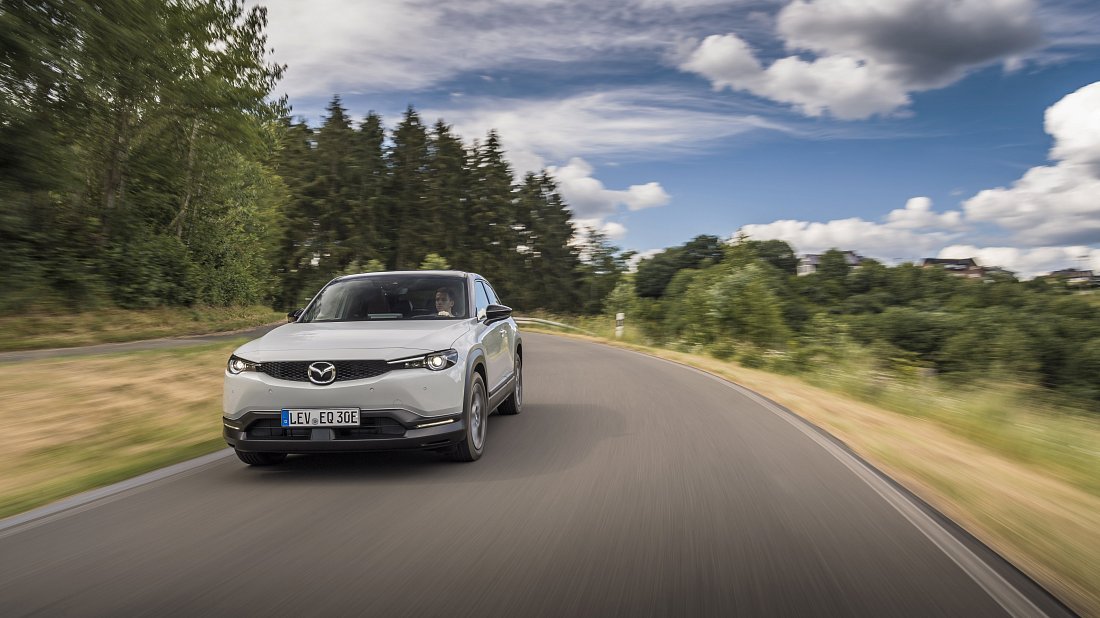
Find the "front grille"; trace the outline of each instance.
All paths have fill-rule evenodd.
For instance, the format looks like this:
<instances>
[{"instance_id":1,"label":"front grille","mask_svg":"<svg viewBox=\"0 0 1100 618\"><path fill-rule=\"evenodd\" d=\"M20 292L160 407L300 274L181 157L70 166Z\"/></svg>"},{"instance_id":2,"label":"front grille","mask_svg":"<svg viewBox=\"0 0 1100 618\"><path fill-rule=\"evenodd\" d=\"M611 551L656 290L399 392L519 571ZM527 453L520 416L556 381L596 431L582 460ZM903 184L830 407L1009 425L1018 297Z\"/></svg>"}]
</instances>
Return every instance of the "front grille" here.
<instances>
[{"instance_id":1,"label":"front grille","mask_svg":"<svg viewBox=\"0 0 1100 618\"><path fill-rule=\"evenodd\" d=\"M335 436L336 440L345 439L364 439L379 438L400 437L404 435L406 430L399 422L387 417L361 417L360 426L356 427L335 428Z\"/></svg>"},{"instance_id":2,"label":"front grille","mask_svg":"<svg viewBox=\"0 0 1100 618\"><path fill-rule=\"evenodd\" d=\"M336 374L335 381L359 380L379 376L393 368L385 360L351 360L349 361L332 361ZM259 370L274 378L283 380L309 382L308 368L314 361L274 361L260 363Z\"/></svg>"},{"instance_id":3,"label":"front grille","mask_svg":"<svg viewBox=\"0 0 1100 618\"><path fill-rule=\"evenodd\" d=\"M359 427L339 427L333 428L336 440L357 439L387 438L400 437L404 435L406 430L400 423L390 417L365 417L361 415ZM304 427L282 428L280 418L258 419L248 426L247 433L248 439L263 440L267 439L278 440L310 440L312 428Z\"/></svg>"},{"instance_id":4,"label":"front grille","mask_svg":"<svg viewBox=\"0 0 1100 618\"><path fill-rule=\"evenodd\" d=\"M247 435L249 439L303 439L308 440L311 435L311 428L304 428L300 427L290 428L285 428L281 426L281 420L277 417L272 419L261 419L254 422L247 428Z\"/></svg>"}]
</instances>

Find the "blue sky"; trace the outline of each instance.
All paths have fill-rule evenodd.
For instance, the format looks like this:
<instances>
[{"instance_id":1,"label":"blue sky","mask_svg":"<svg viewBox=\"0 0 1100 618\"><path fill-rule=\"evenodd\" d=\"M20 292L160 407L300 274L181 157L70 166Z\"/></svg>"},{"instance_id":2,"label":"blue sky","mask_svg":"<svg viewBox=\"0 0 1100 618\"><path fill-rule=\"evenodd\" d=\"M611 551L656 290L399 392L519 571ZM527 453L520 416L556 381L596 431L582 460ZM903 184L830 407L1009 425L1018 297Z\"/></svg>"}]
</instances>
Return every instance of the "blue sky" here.
<instances>
[{"instance_id":1,"label":"blue sky","mask_svg":"<svg viewBox=\"0 0 1100 618\"><path fill-rule=\"evenodd\" d=\"M835 246L893 262L930 256L971 257L1028 275L1086 263L1100 271L1100 3L1090 0L606 0L600 3L559 0L325 0L306 2L269 0L269 42L276 60L290 66L280 89L288 94L294 111L316 124L335 92L356 117L377 110L391 128L410 103L430 122L441 117L469 142L497 128L515 168L554 172L578 222L601 228L622 247L647 253L705 233L728 237L743 228L753 238L784 238L800 252L816 252Z\"/></svg>"}]
</instances>

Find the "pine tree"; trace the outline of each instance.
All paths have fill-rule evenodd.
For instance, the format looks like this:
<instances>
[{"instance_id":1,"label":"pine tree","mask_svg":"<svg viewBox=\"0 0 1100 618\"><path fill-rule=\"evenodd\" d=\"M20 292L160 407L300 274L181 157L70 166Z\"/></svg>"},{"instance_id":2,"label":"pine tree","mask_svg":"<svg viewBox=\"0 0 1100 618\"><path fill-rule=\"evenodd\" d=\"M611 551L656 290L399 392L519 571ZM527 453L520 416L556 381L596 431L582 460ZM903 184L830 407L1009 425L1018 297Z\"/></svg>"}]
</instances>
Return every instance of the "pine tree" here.
<instances>
[{"instance_id":1,"label":"pine tree","mask_svg":"<svg viewBox=\"0 0 1100 618\"><path fill-rule=\"evenodd\" d=\"M545 171L540 178L546 200L546 207L542 216L544 229L542 233L543 241L543 252L548 258L544 285L561 290L556 310L566 312L575 311L575 291L577 288L577 272L579 265L579 253L573 242L577 232L572 221L572 213L558 191L555 182Z\"/></svg>"},{"instance_id":2,"label":"pine tree","mask_svg":"<svg viewBox=\"0 0 1100 618\"><path fill-rule=\"evenodd\" d=\"M519 279L523 276L521 259L516 250L518 243L514 232L516 199L511 168L505 160L499 136L495 131L490 131L485 142L475 148L472 175L473 185L471 192L472 201L469 220L468 239L475 244L469 247L472 267L491 281L494 287L503 298L509 298L519 287Z\"/></svg>"},{"instance_id":3,"label":"pine tree","mask_svg":"<svg viewBox=\"0 0 1100 618\"><path fill-rule=\"evenodd\" d=\"M316 250L320 255L319 269L327 274L339 272L355 257L353 248L347 243L353 233L360 189L360 166L356 156L357 139L346 110L341 105L339 96L335 96L327 108L328 113L317 135L317 144L315 155L318 161L316 184L319 232Z\"/></svg>"},{"instance_id":4,"label":"pine tree","mask_svg":"<svg viewBox=\"0 0 1100 618\"><path fill-rule=\"evenodd\" d=\"M358 168L358 189L351 217L351 227L348 243L355 260L365 263L385 256L387 247L383 244L387 236L380 233L379 220L384 206L382 198L387 175L384 148L385 135L381 117L372 111L361 124L357 136L355 157Z\"/></svg>"},{"instance_id":5,"label":"pine tree","mask_svg":"<svg viewBox=\"0 0 1100 618\"><path fill-rule=\"evenodd\" d=\"M280 308L288 310L300 306L304 299L303 294L311 294L314 290L305 290L314 282L312 261L314 252L320 241L320 217L315 205L317 200L314 194L319 184L316 180L318 172L317 159L314 152L316 141L315 133L304 121L292 124L288 118L283 120L281 127L281 148L276 170L286 184L289 196L284 212L285 226L277 263L277 272L281 281L277 304Z\"/></svg>"},{"instance_id":6,"label":"pine tree","mask_svg":"<svg viewBox=\"0 0 1100 618\"><path fill-rule=\"evenodd\" d=\"M434 125L429 142L429 168L427 205L432 217L428 222L427 238L435 252L448 258L455 268L466 269L471 267L467 252L468 248L463 232L469 203L470 184L467 165L467 152L460 139L451 132L451 127L440 120Z\"/></svg>"},{"instance_id":7,"label":"pine tree","mask_svg":"<svg viewBox=\"0 0 1100 618\"><path fill-rule=\"evenodd\" d=\"M521 192L518 213L522 226L522 246L526 248L522 253L529 276L525 278L524 308L538 307L561 312L576 311L579 260L577 249L572 243L575 232L571 219L571 213L558 192L554 179L544 172L538 176L529 173L525 178Z\"/></svg>"},{"instance_id":8,"label":"pine tree","mask_svg":"<svg viewBox=\"0 0 1100 618\"><path fill-rule=\"evenodd\" d=\"M409 105L402 120L393 132L392 145L387 155L389 173L385 193L386 204L383 230L391 239L392 244L386 261L389 269L414 270L426 254L432 250L426 237L434 216L432 210L436 207L426 199L429 192L429 162L427 133L413 107Z\"/></svg>"}]
</instances>

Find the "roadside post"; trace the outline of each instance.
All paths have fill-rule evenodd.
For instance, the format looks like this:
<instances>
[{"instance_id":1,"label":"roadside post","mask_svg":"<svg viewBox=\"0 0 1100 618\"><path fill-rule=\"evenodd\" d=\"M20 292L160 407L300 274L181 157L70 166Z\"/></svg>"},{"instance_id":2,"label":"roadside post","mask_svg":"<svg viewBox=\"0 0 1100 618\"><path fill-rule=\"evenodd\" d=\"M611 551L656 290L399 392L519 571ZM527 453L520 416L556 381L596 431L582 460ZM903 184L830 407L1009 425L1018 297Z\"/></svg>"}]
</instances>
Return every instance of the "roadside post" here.
<instances>
[{"instance_id":1,"label":"roadside post","mask_svg":"<svg viewBox=\"0 0 1100 618\"><path fill-rule=\"evenodd\" d=\"M623 333L624 328L625 314L621 312L616 314L615 338L621 338Z\"/></svg>"}]
</instances>

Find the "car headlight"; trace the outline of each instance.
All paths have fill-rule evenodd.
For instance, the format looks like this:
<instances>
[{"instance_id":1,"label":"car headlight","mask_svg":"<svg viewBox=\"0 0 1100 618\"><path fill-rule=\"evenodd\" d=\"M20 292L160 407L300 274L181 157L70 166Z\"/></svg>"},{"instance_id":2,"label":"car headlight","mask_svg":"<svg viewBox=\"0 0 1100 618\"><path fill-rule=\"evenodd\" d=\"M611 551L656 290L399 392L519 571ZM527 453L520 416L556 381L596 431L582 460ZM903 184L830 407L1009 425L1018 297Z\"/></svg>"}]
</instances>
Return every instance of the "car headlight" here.
<instances>
[{"instance_id":1,"label":"car headlight","mask_svg":"<svg viewBox=\"0 0 1100 618\"><path fill-rule=\"evenodd\" d=\"M255 371L259 368L260 363L253 362L234 355L232 355L228 361L227 366L227 371L231 374L235 375L245 371Z\"/></svg>"},{"instance_id":2,"label":"car headlight","mask_svg":"<svg viewBox=\"0 0 1100 618\"><path fill-rule=\"evenodd\" d=\"M426 368L433 371L439 371L444 370L453 366L458 362L458 352L452 348L444 351L435 352L421 356L405 358L388 362L393 368L404 369Z\"/></svg>"}]
</instances>

